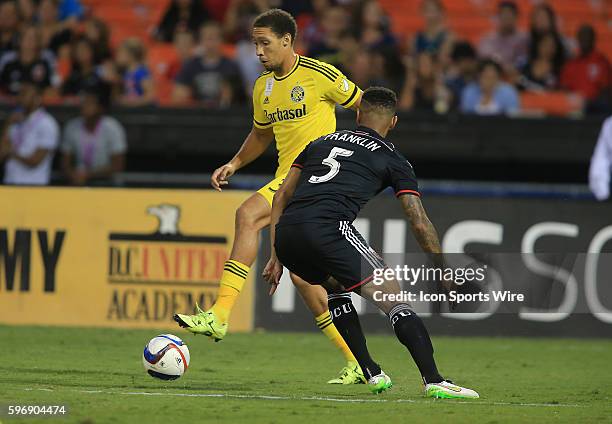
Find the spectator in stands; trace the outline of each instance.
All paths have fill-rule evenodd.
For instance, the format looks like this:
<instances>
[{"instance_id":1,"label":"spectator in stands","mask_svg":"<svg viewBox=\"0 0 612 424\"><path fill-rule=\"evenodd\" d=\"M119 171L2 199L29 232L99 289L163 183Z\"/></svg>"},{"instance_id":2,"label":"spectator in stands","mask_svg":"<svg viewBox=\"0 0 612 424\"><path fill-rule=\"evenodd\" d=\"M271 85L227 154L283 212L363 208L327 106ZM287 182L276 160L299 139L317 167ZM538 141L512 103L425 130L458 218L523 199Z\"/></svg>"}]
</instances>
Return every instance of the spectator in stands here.
<instances>
[{"instance_id":1,"label":"spectator in stands","mask_svg":"<svg viewBox=\"0 0 612 424\"><path fill-rule=\"evenodd\" d=\"M351 58L346 67L347 76L359 87L380 86L390 85L386 78L385 57L379 52L372 49L361 49L354 53Z\"/></svg>"},{"instance_id":2,"label":"spectator in stands","mask_svg":"<svg viewBox=\"0 0 612 424\"><path fill-rule=\"evenodd\" d=\"M19 44L19 26L20 22L17 7L15 1L4 1L0 3L0 57L5 53L17 49Z\"/></svg>"},{"instance_id":3,"label":"spectator in stands","mask_svg":"<svg viewBox=\"0 0 612 424\"><path fill-rule=\"evenodd\" d=\"M70 184L79 186L84 185L105 185L116 183L116 174L123 171L125 164L125 155L127 148L125 130L117 120L107 114L111 99L111 88L107 85L103 84L87 90L82 98L81 107L81 116L68 121L65 125L61 147L62 156L61 163L62 171Z\"/></svg>"},{"instance_id":4,"label":"spectator in stands","mask_svg":"<svg viewBox=\"0 0 612 424\"><path fill-rule=\"evenodd\" d=\"M40 28L43 48L48 49L54 53L56 58L62 46L68 48L72 38L72 32L70 26L58 20L58 13L57 0L42 0L39 5L38 10L38 27ZM63 54L70 54L68 50Z\"/></svg>"},{"instance_id":5,"label":"spectator in stands","mask_svg":"<svg viewBox=\"0 0 612 424\"><path fill-rule=\"evenodd\" d=\"M122 94L119 99L119 103L125 106L142 106L152 104L155 100L155 89L151 73L145 63L146 59L146 49L140 39L136 38L129 38L122 43L117 52L116 57L116 61L122 73Z\"/></svg>"},{"instance_id":6,"label":"spectator in stands","mask_svg":"<svg viewBox=\"0 0 612 424\"><path fill-rule=\"evenodd\" d=\"M411 110L434 111L441 113L445 113L448 109L450 94L443 82L443 77L439 62L434 54L426 52L422 52L417 56L414 65L411 60L407 62L404 87L400 95L397 107L401 110Z\"/></svg>"},{"instance_id":7,"label":"spectator in stands","mask_svg":"<svg viewBox=\"0 0 612 424\"><path fill-rule=\"evenodd\" d=\"M175 102L182 103L191 100L196 100L206 107L225 107L243 100L243 86L238 67L235 62L223 56L221 51L222 39L222 30L219 24L213 21L204 24L200 32L200 41L201 53L190 60L183 66L177 77L172 97Z\"/></svg>"},{"instance_id":8,"label":"spectator in stands","mask_svg":"<svg viewBox=\"0 0 612 424\"><path fill-rule=\"evenodd\" d=\"M549 35L553 36L556 46L556 54L555 63L564 63L567 56L566 52L568 51L567 47L559 31L556 15L551 6L545 3L539 3L532 10L531 16L529 42L528 57L531 58L537 56L537 51L541 39Z\"/></svg>"},{"instance_id":9,"label":"spectator in stands","mask_svg":"<svg viewBox=\"0 0 612 424\"><path fill-rule=\"evenodd\" d=\"M303 50L307 50L308 47L322 40L323 36L322 21L326 11L335 4L330 0L307 0L295 2L294 0L283 0L281 4L280 8L289 12L294 16L298 25L298 33L300 37L296 40L298 48L304 46ZM297 7L302 12L298 13L290 12Z\"/></svg>"},{"instance_id":10,"label":"spectator in stands","mask_svg":"<svg viewBox=\"0 0 612 424\"><path fill-rule=\"evenodd\" d=\"M414 40L412 49L413 53L417 55L424 52L432 54L437 58L444 67L450 61L450 51L452 47L454 36L451 31L447 28L445 21L445 11L444 6L440 0L423 0L421 4L421 13L425 22L425 28L417 33Z\"/></svg>"},{"instance_id":11,"label":"spectator in stands","mask_svg":"<svg viewBox=\"0 0 612 424\"><path fill-rule=\"evenodd\" d=\"M59 20L61 21L72 20L77 21L83 19L83 7L81 4L80 0L59 0Z\"/></svg>"},{"instance_id":12,"label":"spectator in stands","mask_svg":"<svg viewBox=\"0 0 612 424\"><path fill-rule=\"evenodd\" d=\"M2 134L0 142L0 161L5 161L4 184L37 185L48 185L50 180L51 168L54 152L57 148L59 136L59 127L55 119L42 108L41 104L42 92L40 86L26 81L21 84L18 100L18 107L10 116Z\"/></svg>"},{"instance_id":13,"label":"spectator in stands","mask_svg":"<svg viewBox=\"0 0 612 424\"><path fill-rule=\"evenodd\" d=\"M84 25L84 35L92 44L94 48L95 58L95 64L101 64L111 60L112 56L110 46L110 31L107 25L101 20L94 17L87 20Z\"/></svg>"},{"instance_id":14,"label":"spectator in stands","mask_svg":"<svg viewBox=\"0 0 612 424\"><path fill-rule=\"evenodd\" d=\"M368 87L373 85L373 76L371 68L372 54L367 50L361 50L358 51L346 67L347 75L358 87Z\"/></svg>"},{"instance_id":15,"label":"spectator in stands","mask_svg":"<svg viewBox=\"0 0 612 424\"><path fill-rule=\"evenodd\" d=\"M446 86L449 90L452 97L452 104L458 107L461 97L461 95L465 87L476 80L478 72L478 61L476 52L474 48L469 42L462 41L454 44L451 54L451 64L445 77L445 82Z\"/></svg>"},{"instance_id":16,"label":"spectator in stands","mask_svg":"<svg viewBox=\"0 0 612 424\"><path fill-rule=\"evenodd\" d=\"M356 39L363 45L371 49L386 48L394 48L396 45L396 40L390 29L390 20L380 5L377 0L365 0L358 4L355 10L353 21L353 28L355 32Z\"/></svg>"},{"instance_id":17,"label":"spectator in stands","mask_svg":"<svg viewBox=\"0 0 612 424\"><path fill-rule=\"evenodd\" d=\"M339 48L339 52L340 62L338 68L346 74L350 74L350 65L353 60L362 49L362 47L357 40L351 30L347 30L341 35L340 39ZM397 55L397 56L399 60L399 55Z\"/></svg>"},{"instance_id":18,"label":"spectator in stands","mask_svg":"<svg viewBox=\"0 0 612 424\"><path fill-rule=\"evenodd\" d=\"M251 41L251 26L252 22L256 16L270 8L270 0L230 0L228 8L225 15L225 20L223 26L223 32L226 40L235 43L242 40Z\"/></svg>"},{"instance_id":19,"label":"spectator in stands","mask_svg":"<svg viewBox=\"0 0 612 424\"><path fill-rule=\"evenodd\" d=\"M174 47L176 52L176 56L175 60L168 64L168 67L164 74L170 80L174 80L182 67L193 56L194 42L194 38L192 32L184 32L178 31L174 37Z\"/></svg>"},{"instance_id":20,"label":"spectator in stands","mask_svg":"<svg viewBox=\"0 0 612 424\"><path fill-rule=\"evenodd\" d=\"M255 46L252 42L245 40L240 40L235 46L234 60L239 67L241 78L243 82L243 91L250 97L251 97L254 84L257 79L265 69L263 67L256 54Z\"/></svg>"},{"instance_id":21,"label":"spectator in stands","mask_svg":"<svg viewBox=\"0 0 612 424\"><path fill-rule=\"evenodd\" d=\"M71 71L61 87L61 93L68 96L79 94L88 87L94 86L101 82L102 78L102 70L100 65L96 65L95 60L95 54L93 46L87 38L81 37L72 45L71 60Z\"/></svg>"},{"instance_id":22,"label":"spectator in stands","mask_svg":"<svg viewBox=\"0 0 612 424\"><path fill-rule=\"evenodd\" d=\"M501 64L507 73L524 65L527 58L528 36L517 28L517 22L519 14L519 9L515 2L506 0L498 3L497 29L493 32L483 37L478 47L479 57L492 59Z\"/></svg>"},{"instance_id":23,"label":"spectator in stands","mask_svg":"<svg viewBox=\"0 0 612 424\"><path fill-rule=\"evenodd\" d=\"M171 0L160 22L154 32L154 36L158 41L167 42L172 42L174 35L178 32L189 31L195 34L201 25L210 18L202 0Z\"/></svg>"},{"instance_id":24,"label":"spectator in stands","mask_svg":"<svg viewBox=\"0 0 612 424\"><path fill-rule=\"evenodd\" d=\"M512 85L502 82L503 71L500 65L494 61L487 59L480 64L478 82L472 83L467 86L462 93L461 106L461 111L465 113L485 115L511 114L518 111L520 104L518 94L516 90Z\"/></svg>"},{"instance_id":25,"label":"spectator in stands","mask_svg":"<svg viewBox=\"0 0 612 424\"><path fill-rule=\"evenodd\" d=\"M596 198L601 201L606 200L610 197L612 162L612 116L604 121L600 134L591 159L589 173L589 187Z\"/></svg>"},{"instance_id":26,"label":"spectator in stands","mask_svg":"<svg viewBox=\"0 0 612 424\"><path fill-rule=\"evenodd\" d=\"M321 23L322 38L310 45L307 55L314 58L336 66L340 66L340 59L339 55L340 51L341 37L348 27L349 21L349 17L343 8L336 6L328 9L324 12Z\"/></svg>"},{"instance_id":27,"label":"spectator in stands","mask_svg":"<svg viewBox=\"0 0 612 424\"><path fill-rule=\"evenodd\" d=\"M564 66L561 76L561 86L566 89L579 93L587 102L586 109L587 113L605 112L610 106L610 101L612 81L612 68L607 58L601 53L595 49L596 43L596 33L592 26L588 25L584 25L579 28L577 35L579 47L579 55L575 59L571 60Z\"/></svg>"},{"instance_id":28,"label":"spectator in stands","mask_svg":"<svg viewBox=\"0 0 612 424\"><path fill-rule=\"evenodd\" d=\"M23 82L28 82L36 84L40 88L47 91L52 91L54 86L59 82L55 73L55 62L53 54L46 50L41 49L41 39L39 29L31 26L23 30L20 41L18 51L10 52L4 54L0 63L0 87L6 94L13 95L17 95Z\"/></svg>"},{"instance_id":29,"label":"spectator in stands","mask_svg":"<svg viewBox=\"0 0 612 424\"><path fill-rule=\"evenodd\" d=\"M521 70L521 75L518 80L518 84L520 88L533 91L554 90L558 85L561 69L563 65L564 55L557 52L564 47L557 44L555 37L551 32L539 38L539 43L535 51L530 52L530 54L535 54Z\"/></svg>"},{"instance_id":30,"label":"spectator in stands","mask_svg":"<svg viewBox=\"0 0 612 424\"><path fill-rule=\"evenodd\" d=\"M297 20L302 16L307 15L311 15L316 7L317 0L281 0L280 3L277 0L277 7L288 12ZM328 3L327 0L325 0L325 3Z\"/></svg>"},{"instance_id":31,"label":"spectator in stands","mask_svg":"<svg viewBox=\"0 0 612 424\"><path fill-rule=\"evenodd\" d=\"M36 10L36 4L34 0L17 0L17 4L18 14L20 18L22 24L29 25L35 24Z\"/></svg>"},{"instance_id":32,"label":"spectator in stands","mask_svg":"<svg viewBox=\"0 0 612 424\"><path fill-rule=\"evenodd\" d=\"M256 16L270 8L270 0L230 0L223 25L223 33L226 39L235 44L235 62L238 66L243 84L239 91L246 94L251 95L253 86L255 81L264 69L256 56L255 48L251 39L251 25Z\"/></svg>"}]
</instances>

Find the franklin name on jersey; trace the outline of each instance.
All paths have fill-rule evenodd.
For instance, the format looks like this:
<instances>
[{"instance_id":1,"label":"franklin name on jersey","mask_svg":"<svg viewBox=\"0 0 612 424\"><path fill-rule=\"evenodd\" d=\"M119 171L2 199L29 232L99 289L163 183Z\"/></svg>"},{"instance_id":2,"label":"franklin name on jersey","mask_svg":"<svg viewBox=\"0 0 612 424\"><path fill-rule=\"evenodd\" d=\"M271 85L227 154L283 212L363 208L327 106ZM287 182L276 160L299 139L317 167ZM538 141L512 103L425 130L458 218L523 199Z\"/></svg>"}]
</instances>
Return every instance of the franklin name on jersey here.
<instances>
[{"instance_id":1,"label":"franklin name on jersey","mask_svg":"<svg viewBox=\"0 0 612 424\"><path fill-rule=\"evenodd\" d=\"M397 150L393 144L383 138L371 128L359 127L355 130L340 130L321 137L309 144L295 160L292 166L301 169L299 180L293 195L280 219L279 224L307 222L353 221L361 209L369 200L388 187L392 187L396 196L407 195L420 196L417 179L410 163Z\"/></svg>"}]
</instances>

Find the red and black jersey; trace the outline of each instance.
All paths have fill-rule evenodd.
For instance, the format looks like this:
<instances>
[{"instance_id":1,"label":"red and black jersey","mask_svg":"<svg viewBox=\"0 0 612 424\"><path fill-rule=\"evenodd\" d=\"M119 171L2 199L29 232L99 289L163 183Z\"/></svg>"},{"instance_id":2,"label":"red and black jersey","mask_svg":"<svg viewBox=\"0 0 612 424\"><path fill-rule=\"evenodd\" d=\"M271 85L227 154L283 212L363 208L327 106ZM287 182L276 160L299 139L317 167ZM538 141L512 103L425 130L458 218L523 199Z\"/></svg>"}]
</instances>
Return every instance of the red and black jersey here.
<instances>
[{"instance_id":1,"label":"red and black jersey","mask_svg":"<svg viewBox=\"0 0 612 424\"><path fill-rule=\"evenodd\" d=\"M278 224L288 224L307 222L353 221L366 203L387 187L392 187L396 195L420 195L417 180L412 166L396 149L393 144L387 141L371 128L359 127L354 130L341 130L321 137L308 145L291 166L300 168L302 172L296 189Z\"/></svg>"}]
</instances>

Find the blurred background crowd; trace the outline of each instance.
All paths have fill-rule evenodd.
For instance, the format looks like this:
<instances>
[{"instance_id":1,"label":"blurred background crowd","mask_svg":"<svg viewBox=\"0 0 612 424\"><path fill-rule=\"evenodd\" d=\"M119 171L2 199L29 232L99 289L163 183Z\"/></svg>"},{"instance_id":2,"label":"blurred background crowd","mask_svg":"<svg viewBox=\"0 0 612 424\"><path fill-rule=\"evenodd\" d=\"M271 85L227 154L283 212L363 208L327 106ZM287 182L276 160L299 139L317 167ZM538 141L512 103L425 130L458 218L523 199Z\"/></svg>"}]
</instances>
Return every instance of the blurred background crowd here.
<instances>
[{"instance_id":1,"label":"blurred background crowd","mask_svg":"<svg viewBox=\"0 0 612 424\"><path fill-rule=\"evenodd\" d=\"M101 83L109 87L111 103L126 106L190 106L220 108L249 103L253 82L262 70L249 37L252 18L271 7L280 7L295 15L299 28L296 50L300 53L333 64L363 88L375 84L393 88L400 95L400 108L442 114L454 111L484 115L539 113L557 115L605 114L610 108L612 29L609 25L612 5L608 0L557 0L548 2L533 0L219 0L0 0L0 90L4 104L13 102L23 83L33 83L43 90L45 103L75 103L82 92Z\"/></svg>"},{"instance_id":2,"label":"blurred background crowd","mask_svg":"<svg viewBox=\"0 0 612 424\"><path fill-rule=\"evenodd\" d=\"M152 125L166 115L195 114L201 119L220 113L229 120L201 126L223 138L241 141L244 134L231 134L231 116L249 125L248 111L253 83L263 70L255 54L250 32L253 18L273 6L285 9L295 17L299 28L295 51L334 65L362 88L383 85L398 92L400 112L418 119L446 119L438 116L458 114L487 116L585 118L580 121L598 120L611 113L612 0L275 0L0 0L0 109L6 118L0 141L0 160L5 184L46 184L58 182L76 185L116 184L130 151L130 170L166 170L173 160L155 161L155 157L174 157L177 171L203 171L202 158L214 163L219 157L201 151L202 129L190 133L189 125L181 127L175 117L159 128ZM612 131L603 131L591 166L591 183L598 198L609 197L612 144ZM125 114L150 113L134 123ZM538 172L534 179L549 179L545 171ZM61 109L73 119L61 119ZM225 116L224 108L237 108ZM220 158L230 154L214 150ZM516 129L526 128L524 120ZM435 168L434 176L445 169Z\"/></svg>"}]
</instances>

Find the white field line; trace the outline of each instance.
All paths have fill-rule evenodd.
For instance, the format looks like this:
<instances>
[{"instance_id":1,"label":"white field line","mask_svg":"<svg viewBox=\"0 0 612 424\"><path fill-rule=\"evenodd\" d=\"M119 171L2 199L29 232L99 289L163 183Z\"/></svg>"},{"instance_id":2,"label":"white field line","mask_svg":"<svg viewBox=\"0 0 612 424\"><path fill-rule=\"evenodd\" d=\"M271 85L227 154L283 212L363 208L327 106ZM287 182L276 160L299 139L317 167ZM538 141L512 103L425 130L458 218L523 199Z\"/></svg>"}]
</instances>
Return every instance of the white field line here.
<instances>
[{"instance_id":1,"label":"white field line","mask_svg":"<svg viewBox=\"0 0 612 424\"><path fill-rule=\"evenodd\" d=\"M161 396L184 397L209 398L245 399L260 400L282 400L305 401L317 401L343 403L432 403L432 399L374 399L352 398L339 398L320 396L297 396L251 395L245 395L221 393L181 393L159 392L127 392L96 390L75 390L73 392L89 394L103 394L127 396ZM496 406L542 407L573 407L580 408L587 407L586 405L570 404L536 403L491 402L475 400L443 400L441 399L436 401L452 404ZM56 390L45 388L25 388L24 391L41 391L52 392Z\"/></svg>"}]
</instances>

